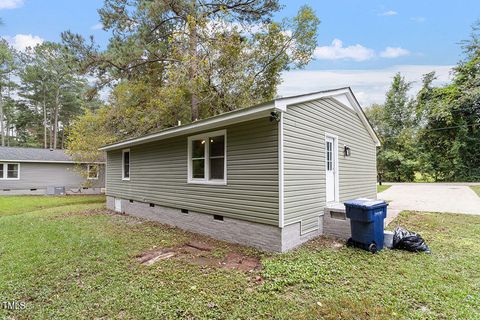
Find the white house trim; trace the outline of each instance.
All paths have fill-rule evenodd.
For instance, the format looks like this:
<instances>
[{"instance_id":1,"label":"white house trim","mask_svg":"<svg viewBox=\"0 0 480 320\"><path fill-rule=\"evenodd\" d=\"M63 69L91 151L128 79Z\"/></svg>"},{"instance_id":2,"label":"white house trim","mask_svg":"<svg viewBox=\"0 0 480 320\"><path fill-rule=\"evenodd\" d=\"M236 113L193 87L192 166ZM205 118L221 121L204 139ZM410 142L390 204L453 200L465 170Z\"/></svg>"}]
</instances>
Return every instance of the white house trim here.
<instances>
[{"instance_id":1,"label":"white house trim","mask_svg":"<svg viewBox=\"0 0 480 320\"><path fill-rule=\"evenodd\" d=\"M127 181L129 181L131 176L131 154L130 149L123 149L122 152L122 166L121 170L122 174L122 180ZM128 177L125 177L124 164L124 155L127 151L129 154L129 172Z\"/></svg>"},{"instance_id":2,"label":"white house trim","mask_svg":"<svg viewBox=\"0 0 480 320\"><path fill-rule=\"evenodd\" d=\"M160 132L133 139L120 142L100 148L99 150L106 151L117 149L124 147L131 146L148 142L160 140L186 134L194 133L199 131L218 128L220 126L225 126L236 123L255 119L263 117L270 116L271 111L282 111L281 109L277 110L273 102L269 102L257 106L224 113L224 114L201 120L185 125L166 129Z\"/></svg>"},{"instance_id":3,"label":"white house trim","mask_svg":"<svg viewBox=\"0 0 480 320\"><path fill-rule=\"evenodd\" d=\"M70 164L74 164L78 162L72 161L63 161L37 160L21 160L13 159L15 160L7 159L0 159L0 162L21 163L53 163ZM97 164L105 164L105 162L90 162L88 163Z\"/></svg>"},{"instance_id":4,"label":"white house trim","mask_svg":"<svg viewBox=\"0 0 480 320\"><path fill-rule=\"evenodd\" d=\"M3 168L3 175L4 176L0 177L0 180L20 180L21 171L21 167L20 163L11 161L9 162L0 163L0 167L1 165ZM13 164L18 166L17 178L8 178L8 164Z\"/></svg>"},{"instance_id":5,"label":"white house trim","mask_svg":"<svg viewBox=\"0 0 480 320\"><path fill-rule=\"evenodd\" d=\"M91 167L95 165L96 164L88 164L87 167L87 180L98 180L99 176L99 171L101 169L97 166L96 172L96 176L94 177L90 177L90 171Z\"/></svg>"},{"instance_id":6,"label":"white house trim","mask_svg":"<svg viewBox=\"0 0 480 320\"><path fill-rule=\"evenodd\" d=\"M188 137L188 151L187 149L188 157L187 171L188 173L187 182L193 184L200 184L223 185L227 185L227 129L204 133ZM224 136L224 179L210 179L210 162L209 164L210 153L208 139L215 136ZM193 178L192 175L192 141L201 139L206 139L204 156L205 166L204 177L203 179Z\"/></svg>"},{"instance_id":7,"label":"white house trim","mask_svg":"<svg viewBox=\"0 0 480 320\"><path fill-rule=\"evenodd\" d=\"M340 198L339 191L340 190L339 185L340 182L339 177L340 166L339 161L339 156L338 156L340 151L338 147L339 145L339 140L338 136L327 132L325 132L325 140L328 136L328 138L332 138L334 141L333 148L334 152L331 154L333 154L335 166L334 167L335 172L334 175L335 192L334 201L336 203L338 203Z\"/></svg>"},{"instance_id":8,"label":"white house trim","mask_svg":"<svg viewBox=\"0 0 480 320\"><path fill-rule=\"evenodd\" d=\"M333 97L339 95L350 93L351 94L350 88L346 87L344 88L322 91L295 96L289 97L283 97L275 100L277 106L286 106L305 102L323 98L328 97Z\"/></svg>"},{"instance_id":9,"label":"white house trim","mask_svg":"<svg viewBox=\"0 0 480 320\"><path fill-rule=\"evenodd\" d=\"M279 227L282 228L284 227L284 150L284 146L283 148L284 142L284 113L280 113L280 119L278 125L278 162L279 172L278 176L279 184Z\"/></svg>"},{"instance_id":10,"label":"white house trim","mask_svg":"<svg viewBox=\"0 0 480 320\"><path fill-rule=\"evenodd\" d=\"M347 98L357 112L361 120L377 146L378 146L382 145L377 135L373 129L371 125L357 100L350 88L348 88L348 93L346 94Z\"/></svg>"},{"instance_id":11,"label":"white house trim","mask_svg":"<svg viewBox=\"0 0 480 320\"><path fill-rule=\"evenodd\" d=\"M270 111L286 112L287 106L299 103L310 101L327 97L346 96L348 100L355 110L377 146L381 143L367 119L353 93L349 87L317 92L291 97L279 98L269 102L252 107L242 109L224 113L220 115L201 120L185 125L166 129L159 132L141 137L123 141L102 147L98 150L106 151L118 149L177 136L186 134L190 134L204 130L215 129L219 127L241 122L255 119L270 115Z\"/></svg>"},{"instance_id":12,"label":"white house trim","mask_svg":"<svg viewBox=\"0 0 480 320\"><path fill-rule=\"evenodd\" d=\"M334 99L339 103L344 106L348 109L352 111L356 112L355 108L354 107L350 102L346 94L343 94L341 95L336 96L332 99Z\"/></svg>"},{"instance_id":13,"label":"white house trim","mask_svg":"<svg viewBox=\"0 0 480 320\"><path fill-rule=\"evenodd\" d=\"M347 105L347 107L352 107L357 114L369 133L371 137L377 146L381 145L380 141L369 122L364 113L360 105L354 95L352 91L348 86L344 88L336 89L306 94L297 96L281 98L275 100L275 106L280 107L285 107L284 112L287 106L310 101L323 98L329 97L334 98L339 98L340 102L345 101L345 97L351 106Z\"/></svg>"}]
</instances>

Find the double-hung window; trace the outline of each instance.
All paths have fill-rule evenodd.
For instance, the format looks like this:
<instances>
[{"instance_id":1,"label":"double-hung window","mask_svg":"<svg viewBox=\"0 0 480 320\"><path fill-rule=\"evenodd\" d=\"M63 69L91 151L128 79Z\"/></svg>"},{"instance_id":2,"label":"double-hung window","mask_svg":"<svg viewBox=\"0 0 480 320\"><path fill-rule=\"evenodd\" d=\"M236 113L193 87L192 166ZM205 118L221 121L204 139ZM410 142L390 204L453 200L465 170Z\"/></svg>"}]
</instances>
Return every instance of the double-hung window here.
<instances>
[{"instance_id":1,"label":"double-hung window","mask_svg":"<svg viewBox=\"0 0 480 320\"><path fill-rule=\"evenodd\" d=\"M21 179L20 178L20 164L18 163L0 163L0 179L15 180Z\"/></svg>"},{"instance_id":2,"label":"double-hung window","mask_svg":"<svg viewBox=\"0 0 480 320\"><path fill-rule=\"evenodd\" d=\"M193 136L188 138L188 182L191 183L216 184L226 184L226 130L217 131Z\"/></svg>"},{"instance_id":3,"label":"double-hung window","mask_svg":"<svg viewBox=\"0 0 480 320\"><path fill-rule=\"evenodd\" d=\"M122 151L122 179L125 180L130 180L130 149L126 149Z\"/></svg>"},{"instance_id":4,"label":"double-hung window","mask_svg":"<svg viewBox=\"0 0 480 320\"><path fill-rule=\"evenodd\" d=\"M97 180L99 176L99 170L98 165L94 164L95 165L88 165L87 168L87 178L90 180Z\"/></svg>"}]
</instances>

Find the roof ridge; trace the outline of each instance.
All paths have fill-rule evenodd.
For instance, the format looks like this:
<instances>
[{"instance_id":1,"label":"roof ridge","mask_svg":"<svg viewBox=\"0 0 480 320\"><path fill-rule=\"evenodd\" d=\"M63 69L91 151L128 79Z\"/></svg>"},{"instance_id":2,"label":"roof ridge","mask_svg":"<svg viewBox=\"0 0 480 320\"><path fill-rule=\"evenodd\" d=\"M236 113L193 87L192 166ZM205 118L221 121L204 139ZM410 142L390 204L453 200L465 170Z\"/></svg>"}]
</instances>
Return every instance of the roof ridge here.
<instances>
[{"instance_id":1,"label":"roof ridge","mask_svg":"<svg viewBox=\"0 0 480 320\"><path fill-rule=\"evenodd\" d=\"M41 150L58 151L63 151L63 152L67 150L68 149L60 149L42 148L33 147L17 146L0 146L0 148L20 149L37 150Z\"/></svg>"}]
</instances>

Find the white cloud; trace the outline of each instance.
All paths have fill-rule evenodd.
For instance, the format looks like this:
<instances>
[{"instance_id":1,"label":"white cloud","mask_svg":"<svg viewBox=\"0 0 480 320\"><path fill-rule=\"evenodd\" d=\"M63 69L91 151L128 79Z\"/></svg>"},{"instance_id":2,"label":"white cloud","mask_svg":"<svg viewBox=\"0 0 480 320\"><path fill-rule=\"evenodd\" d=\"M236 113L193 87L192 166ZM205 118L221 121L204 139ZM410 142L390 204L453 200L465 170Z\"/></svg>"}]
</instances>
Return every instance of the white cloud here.
<instances>
[{"instance_id":1,"label":"white cloud","mask_svg":"<svg viewBox=\"0 0 480 320\"><path fill-rule=\"evenodd\" d=\"M401 72L407 81L413 81L412 88L410 92L413 96L420 89L422 75L435 70L437 74L437 79L433 85L443 85L451 80L450 74L453 66L443 65L398 65L382 69L364 70L300 70L285 72L282 76L283 82L279 87L278 93L282 96L287 96L294 95L326 89L350 86L353 90L359 101L363 107L367 107L373 103L383 103L385 98L385 94L389 87L393 77L397 72Z\"/></svg>"},{"instance_id":2,"label":"white cloud","mask_svg":"<svg viewBox=\"0 0 480 320\"><path fill-rule=\"evenodd\" d=\"M422 23L426 21L426 18L421 16L417 16L419 17L412 17L411 20L418 23Z\"/></svg>"},{"instance_id":3,"label":"white cloud","mask_svg":"<svg viewBox=\"0 0 480 320\"><path fill-rule=\"evenodd\" d=\"M378 14L381 16L394 16L398 14L396 11L391 10Z\"/></svg>"},{"instance_id":4,"label":"white cloud","mask_svg":"<svg viewBox=\"0 0 480 320\"><path fill-rule=\"evenodd\" d=\"M399 47L386 47L384 51L380 52L380 57L385 58L396 58L398 57L410 55L410 51L406 49Z\"/></svg>"},{"instance_id":5,"label":"white cloud","mask_svg":"<svg viewBox=\"0 0 480 320\"><path fill-rule=\"evenodd\" d=\"M91 25L91 30L98 30L103 29L103 24L100 22L96 24L92 26Z\"/></svg>"},{"instance_id":6,"label":"white cloud","mask_svg":"<svg viewBox=\"0 0 480 320\"><path fill-rule=\"evenodd\" d=\"M354 45L350 46L344 47L342 41L338 39L334 39L330 46L323 46L315 48L314 56L316 59L329 60L348 59L358 61L364 61L373 58L375 54L374 50L365 47L359 44Z\"/></svg>"},{"instance_id":7,"label":"white cloud","mask_svg":"<svg viewBox=\"0 0 480 320\"><path fill-rule=\"evenodd\" d=\"M411 54L409 50L399 47L387 47L382 51L378 53L372 49L359 44L344 47L342 41L338 39L334 39L330 46L321 46L316 48L314 52L314 58L321 60L345 60L364 61L372 59L378 56L382 58L395 58Z\"/></svg>"},{"instance_id":8,"label":"white cloud","mask_svg":"<svg viewBox=\"0 0 480 320\"><path fill-rule=\"evenodd\" d=\"M44 40L43 38L29 34L18 34L12 37L10 36L2 36L11 46L20 51L24 51L27 47L34 47L39 44L41 44Z\"/></svg>"},{"instance_id":9,"label":"white cloud","mask_svg":"<svg viewBox=\"0 0 480 320\"><path fill-rule=\"evenodd\" d=\"M24 2L24 0L0 0L0 9L14 9L23 6Z\"/></svg>"}]
</instances>

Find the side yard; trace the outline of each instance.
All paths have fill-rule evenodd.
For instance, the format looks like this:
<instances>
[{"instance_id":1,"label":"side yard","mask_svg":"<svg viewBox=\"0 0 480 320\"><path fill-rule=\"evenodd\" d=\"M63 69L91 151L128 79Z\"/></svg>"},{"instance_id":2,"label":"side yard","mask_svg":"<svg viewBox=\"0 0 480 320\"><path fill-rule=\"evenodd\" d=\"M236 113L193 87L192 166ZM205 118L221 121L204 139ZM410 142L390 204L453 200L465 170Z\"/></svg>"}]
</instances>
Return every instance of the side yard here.
<instances>
[{"instance_id":1,"label":"side yard","mask_svg":"<svg viewBox=\"0 0 480 320\"><path fill-rule=\"evenodd\" d=\"M35 200L24 197L0 198L0 301L25 301L27 309L11 311L0 309L0 317L27 318L163 318L257 319L264 318L289 319L388 319L475 319L480 313L480 216L405 212L393 222L422 233L434 253L429 255L387 250L375 255L356 249L346 248L342 243L332 239L320 238L308 243L299 249L285 254L268 254L195 235L174 228L113 213L104 209L102 197L77 197L53 198L39 197ZM160 250L167 253L165 258L150 265L142 263L144 257Z\"/></svg>"},{"instance_id":2,"label":"side yard","mask_svg":"<svg viewBox=\"0 0 480 320\"><path fill-rule=\"evenodd\" d=\"M31 211L54 207L66 206L74 204L79 204L102 203L106 200L104 196L77 195L79 196L12 196L0 196L0 216L22 214Z\"/></svg>"}]
</instances>

